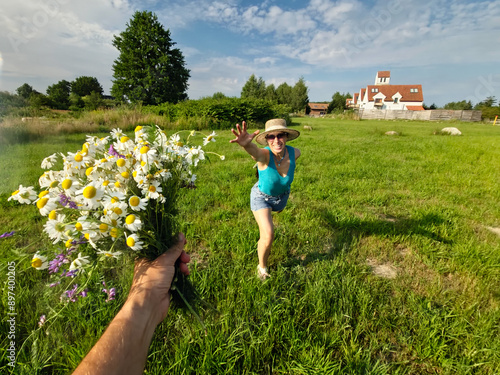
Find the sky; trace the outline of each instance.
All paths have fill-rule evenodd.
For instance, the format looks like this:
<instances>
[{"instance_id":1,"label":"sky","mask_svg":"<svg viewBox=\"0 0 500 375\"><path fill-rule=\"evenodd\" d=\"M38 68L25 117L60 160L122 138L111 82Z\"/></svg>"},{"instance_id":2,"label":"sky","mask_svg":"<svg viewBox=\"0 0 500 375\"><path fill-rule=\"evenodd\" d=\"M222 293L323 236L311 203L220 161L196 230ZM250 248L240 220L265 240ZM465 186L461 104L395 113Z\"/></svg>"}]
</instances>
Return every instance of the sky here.
<instances>
[{"instance_id":1,"label":"sky","mask_svg":"<svg viewBox=\"0 0 500 375\"><path fill-rule=\"evenodd\" d=\"M390 70L392 84L421 84L425 104L442 106L451 101L470 100L474 105L492 95L500 100L500 0L475 1L471 0L364 0L360 1L304 0L221 0L217 1L201 0L2 0L0 4L0 91L13 92L25 82L44 94L48 86L63 80L71 81L80 76L95 76L103 87L105 94L110 94L113 77L113 63L120 53L112 44L114 36L125 30L135 11L147 10L156 14L161 24L170 31L172 40L184 55L186 66L190 71L188 95L191 100L221 92L228 96L240 96L242 88L252 74L277 87L284 82L292 86L303 76L311 102L329 102L336 91L353 94L363 87L374 84L377 71Z\"/></svg>"}]
</instances>

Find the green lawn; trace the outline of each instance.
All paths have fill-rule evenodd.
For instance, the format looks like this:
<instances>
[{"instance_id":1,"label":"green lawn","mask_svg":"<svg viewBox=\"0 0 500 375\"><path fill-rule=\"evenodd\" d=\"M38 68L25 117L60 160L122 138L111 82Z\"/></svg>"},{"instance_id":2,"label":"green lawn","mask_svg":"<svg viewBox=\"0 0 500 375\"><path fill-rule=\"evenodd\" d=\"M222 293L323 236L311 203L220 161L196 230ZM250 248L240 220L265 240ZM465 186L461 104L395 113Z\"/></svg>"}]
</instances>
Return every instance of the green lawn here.
<instances>
[{"instance_id":1,"label":"green lawn","mask_svg":"<svg viewBox=\"0 0 500 375\"><path fill-rule=\"evenodd\" d=\"M258 229L249 207L249 191L255 180L253 161L243 150L227 141L233 137L229 131L220 131L216 141L207 148L227 156L225 161L214 160L199 167L197 189L185 191L180 203L181 226L188 239L187 249L193 258L191 279L204 300L217 308L201 310L207 333L191 315L173 307L157 332L150 349L146 374L500 374L500 237L490 229L500 227L500 127L482 124L344 120L296 118L293 125L302 135L290 144L301 150L289 203L284 212L275 215L276 237L270 260L271 279L263 284L256 277ZM37 330L40 315L49 313L49 299L44 281L48 275L30 268L31 254L41 247L52 246L42 233L43 221L35 208L6 201L19 184L34 185L42 172L39 161L53 152L76 151L85 140L84 134L41 139L28 144L0 146L0 233L16 230L14 237L0 239L3 282L7 280L7 262L16 262L16 366L12 374L65 374L74 369L99 337L124 300L130 281L131 264L124 264L113 277L119 292L117 300L106 304L104 295L94 294L58 310L59 316ZM8 373L7 356L9 324L2 318L0 371ZM460 137L432 135L445 126L456 126L463 132ZM7 284L3 284L2 311L7 316ZM384 136L387 130L399 131L399 136ZM312 127L313 131L303 130L304 124Z\"/></svg>"}]
</instances>

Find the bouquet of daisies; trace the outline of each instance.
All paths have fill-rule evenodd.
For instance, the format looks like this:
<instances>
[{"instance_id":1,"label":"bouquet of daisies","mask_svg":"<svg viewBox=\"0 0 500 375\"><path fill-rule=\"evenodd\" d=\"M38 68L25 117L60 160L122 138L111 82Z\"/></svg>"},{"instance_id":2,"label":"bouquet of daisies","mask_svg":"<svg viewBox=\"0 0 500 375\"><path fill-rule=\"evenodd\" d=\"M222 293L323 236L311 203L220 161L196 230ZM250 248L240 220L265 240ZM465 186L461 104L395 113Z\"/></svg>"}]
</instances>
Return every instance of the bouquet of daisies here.
<instances>
[{"instance_id":1,"label":"bouquet of daisies","mask_svg":"<svg viewBox=\"0 0 500 375\"><path fill-rule=\"evenodd\" d=\"M155 259L177 241L176 200L182 188L193 188L196 178L193 170L207 154L200 145L194 147L188 142L196 133L190 132L186 140L181 140L179 132L169 137L157 126L138 126L133 137L129 137L119 129L114 129L109 136L102 138L88 135L81 149L74 153L54 154L44 159L41 165L46 171L39 179L40 193L36 192L34 188L21 186L8 198L26 204L34 203L42 216L47 218L44 230L54 244L63 249L55 253L49 249L37 252L33 257L30 265L39 270L48 270L52 287L62 284L61 300L73 301L87 294L86 283L77 280L88 275L88 271L110 268L109 262L130 255ZM50 170L58 162L58 156L62 157L63 165L62 170ZM215 140L213 132L204 138L203 146ZM115 290L103 288L109 300L114 298ZM224 160L223 156L212 153ZM179 293L183 288L175 288Z\"/></svg>"}]
</instances>

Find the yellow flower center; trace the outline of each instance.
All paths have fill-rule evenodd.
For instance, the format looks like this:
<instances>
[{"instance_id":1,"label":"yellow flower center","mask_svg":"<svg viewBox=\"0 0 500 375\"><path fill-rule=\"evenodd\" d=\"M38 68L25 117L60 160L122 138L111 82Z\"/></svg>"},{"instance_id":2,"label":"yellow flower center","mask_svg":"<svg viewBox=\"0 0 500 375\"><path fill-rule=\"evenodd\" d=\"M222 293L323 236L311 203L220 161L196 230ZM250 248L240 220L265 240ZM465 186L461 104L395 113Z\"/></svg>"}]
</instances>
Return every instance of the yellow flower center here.
<instances>
[{"instance_id":1,"label":"yellow flower center","mask_svg":"<svg viewBox=\"0 0 500 375\"><path fill-rule=\"evenodd\" d=\"M120 142L122 143L126 143L130 138L126 136L122 136L124 137L121 137Z\"/></svg>"},{"instance_id":2,"label":"yellow flower center","mask_svg":"<svg viewBox=\"0 0 500 375\"><path fill-rule=\"evenodd\" d=\"M147 163L145 161L141 161L141 166L144 167Z\"/></svg>"},{"instance_id":3,"label":"yellow flower center","mask_svg":"<svg viewBox=\"0 0 500 375\"><path fill-rule=\"evenodd\" d=\"M17 190L15 191L10 195L14 196L19 193L19 190Z\"/></svg>"},{"instance_id":4,"label":"yellow flower center","mask_svg":"<svg viewBox=\"0 0 500 375\"><path fill-rule=\"evenodd\" d=\"M154 178L155 177L151 174L149 174L145 177L150 180Z\"/></svg>"},{"instance_id":5,"label":"yellow flower center","mask_svg":"<svg viewBox=\"0 0 500 375\"><path fill-rule=\"evenodd\" d=\"M56 231L61 232L61 233L65 231L66 227L64 223L57 223L54 228L55 228Z\"/></svg>"},{"instance_id":6,"label":"yellow flower center","mask_svg":"<svg viewBox=\"0 0 500 375\"><path fill-rule=\"evenodd\" d=\"M122 184L118 181L117 181L114 183L115 187L119 188L121 185Z\"/></svg>"},{"instance_id":7,"label":"yellow flower center","mask_svg":"<svg viewBox=\"0 0 500 375\"><path fill-rule=\"evenodd\" d=\"M130 206L135 207L139 206L140 202L140 198L136 196L134 196L130 198L129 201Z\"/></svg>"},{"instance_id":8,"label":"yellow flower center","mask_svg":"<svg viewBox=\"0 0 500 375\"><path fill-rule=\"evenodd\" d=\"M113 210L114 213L118 215L121 215L123 212L121 208L117 207L116 206Z\"/></svg>"},{"instance_id":9,"label":"yellow flower center","mask_svg":"<svg viewBox=\"0 0 500 375\"><path fill-rule=\"evenodd\" d=\"M97 189L93 186L87 186L83 191L83 196L87 199L91 199L95 197L97 193Z\"/></svg>"},{"instance_id":10,"label":"yellow flower center","mask_svg":"<svg viewBox=\"0 0 500 375\"><path fill-rule=\"evenodd\" d=\"M135 132L137 132L143 129L143 127L142 126L138 126L135 128Z\"/></svg>"},{"instance_id":11,"label":"yellow flower center","mask_svg":"<svg viewBox=\"0 0 500 375\"><path fill-rule=\"evenodd\" d=\"M112 219L111 222L113 226L117 226L118 223L117 222L115 219Z\"/></svg>"},{"instance_id":12,"label":"yellow flower center","mask_svg":"<svg viewBox=\"0 0 500 375\"><path fill-rule=\"evenodd\" d=\"M137 177L138 172L135 170L134 170L132 174L134 178Z\"/></svg>"},{"instance_id":13,"label":"yellow flower center","mask_svg":"<svg viewBox=\"0 0 500 375\"><path fill-rule=\"evenodd\" d=\"M82 162L83 158L83 157L79 152L75 154L74 159L77 162Z\"/></svg>"},{"instance_id":14,"label":"yellow flower center","mask_svg":"<svg viewBox=\"0 0 500 375\"><path fill-rule=\"evenodd\" d=\"M93 171L93 167L89 167L88 169L87 167L85 174L87 175L85 176L90 176L90 175L92 172Z\"/></svg>"},{"instance_id":15,"label":"yellow flower center","mask_svg":"<svg viewBox=\"0 0 500 375\"><path fill-rule=\"evenodd\" d=\"M105 256L110 257L114 256L110 253L105 253Z\"/></svg>"},{"instance_id":16,"label":"yellow flower center","mask_svg":"<svg viewBox=\"0 0 500 375\"><path fill-rule=\"evenodd\" d=\"M117 238L119 234L119 232L117 228L112 228L110 231L110 236L114 238Z\"/></svg>"},{"instance_id":17,"label":"yellow flower center","mask_svg":"<svg viewBox=\"0 0 500 375\"><path fill-rule=\"evenodd\" d=\"M32 267L37 268L41 267L43 263L42 260L38 258L34 258L31 262Z\"/></svg>"},{"instance_id":18,"label":"yellow flower center","mask_svg":"<svg viewBox=\"0 0 500 375\"><path fill-rule=\"evenodd\" d=\"M135 215L131 214L127 216L125 222L130 225L131 224L135 222Z\"/></svg>"},{"instance_id":19,"label":"yellow flower center","mask_svg":"<svg viewBox=\"0 0 500 375\"><path fill-rule=\"evenodd\" d=\"M119 167L123 167L127 164L126 163L125 159L121 158L119 158L116 162L117 166Z\"/></svg>"},{"instance_id":20,"label":"yellow flower center","mask_svg":"<svg viewBox=\"0 0 500 375\"><path fill-rule=\"evenodd\" d=\"M108 229L108 225L105 223L101 223L99 226L100 231L102 232L106 232Z\"/></svg>"},{"instance_id":21,"label":"yellow flower center","mask_svg":"<svg viewBox=\"0 0 500 375\"><path fill-rule=\"evenodd\" d=\"M109 185L110 181L108 180L104 180L106 181L103 181L102 185L105 187Z\"/></svg>"},{"instance_id":22,"label":"yellow flower center","mask_svg":"<svg viewBox=\"0 0 500 375\"><path fill-rule=\"evenodd\" d=\"M65 244L66 249L67 248L69 248L73 245L72 244L73 239L71 238L67 240Z\"/></svg>"},{"instance_id":23,"label":"yellow flower center","mask_svg":"<svg viewBox=\"0 0 500 375\"><path fill-rule=\"evenodd\" d=\"M82 231L83 229L83 225L79 222L78 221L75 225L75 227L78 231Z\"/></svg>"},{"instance_id":24,"label":"yellow flower center","mask_svg":"<svg viewBox=\"0 0 500 375\"><path fill-rule=\"evenodd\" d=\"M126 242L129 247L133 247L135 245L135 241L133 237L128 237L126 241Z\"/></svg>"},{"instance_id":25,"label":"yellow flower center","mask_svg":"<svg viewBox=\"0 0 500 375\"><path fill-rule=\"evenodd\" d=\"M125 171L121 173L121 176L127 179L131 176L130 175L128 171Z\"/></svg>"},{"instance_id":26,"label":"yellow flower center","mask_svg":"<svg viewBox=\"0 0 500 375\"><path fill-rule=\"evenodd\" d=\"M150 185L152 186L149 186L149 191L153 193L156 192L156 187L154 185Z\"/></svg>"},{"instance_id":27,"label":"yellow flower center","mask_svg":"<svg viewBox=\"0 0 500 375\"><path fill-rule=\"evenodd\" d=\"M47 203L49 199L47 198L42 198L38 200L36 204L38 209L42 209Z\"/></svg>"},{"instance_id":28,"label":"yellow flower center","mask_svg":"<svg viewBox=\"0 0 500 375\"><path fill-rule=\"evenodd\" d=\"M48 218L51 220L55 220L57 218L57 214L55 210L51 210L48 216Z\"/></svg>"},{"instance_id":29,"label":"yellow flower center","mask_svg":"<svg viewBox=\"0 0 500 375\"><path fill-rule=\"evenodd\" d=\"M176 141L176 145L179 147L182 147L184 145L183 142L179 141L177 143Z\"/></svg>"},{"instance_id":30,"label":"yellow flower center","mask_svg":"<svg viewBox=\"0 0 500 375\"><path fill-rule=\"evenodd\" d=\"M147 146L143 146L142 148L141 146L140 153L142 154L146 154L149 150L150 148Z\"/></svg>"},{"instance_id":31,"label":"yellow flower center","mask_svg":"<svg viewBox=\"0 0 500 375\"><path fill-rule=\"evenodd\" d=\"M62 181L61 185L63 189L67 190L67 189L71 188L72 184L72 180L70 179L66 179Z\"/></svg>"},{"instance_id":32,"label":"yellow flower center","mask_svg":"<svg viewBox=\"0 0 500 375\"><path fill-rule=\"evenodd\" d=\"M41 191L38 196L40 198L41 198L48 194L50 192L46 191Z\"/></svg>"},{"instance_id":33,"label":"yellow flower center","mask_svg":"<svg viewBox=\"0 0 500 375\"><path fill-rule=\"evenodd\" d=\"M88 242L89 239L90 241L90 233L85 233L84 236Z\"/></svg>"}]
</instances>

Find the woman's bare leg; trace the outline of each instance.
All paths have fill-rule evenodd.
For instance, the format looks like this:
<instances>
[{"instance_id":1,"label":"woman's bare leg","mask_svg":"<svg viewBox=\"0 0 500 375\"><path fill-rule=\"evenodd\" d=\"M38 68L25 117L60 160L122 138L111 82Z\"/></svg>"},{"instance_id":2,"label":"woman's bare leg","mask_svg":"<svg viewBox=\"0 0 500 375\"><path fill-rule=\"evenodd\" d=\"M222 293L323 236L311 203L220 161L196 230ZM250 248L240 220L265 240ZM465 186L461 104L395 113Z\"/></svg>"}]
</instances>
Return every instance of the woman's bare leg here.
<instances>
[{"instance_id":1,"label":"woman's bare leg","mask_svg":"<svg viewBox=\"0 0 500 375\"><path fill-rule=\"evenodd\" d=\"M260 237L258 243L258 250L259 266L262 268L267 268L267 263L270 253L274 236L274 228L270 207L265 209L261 209L257 211L252 211L259 227Z\"/></svg>"}]
</instances>

